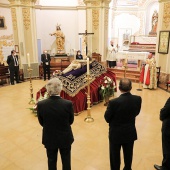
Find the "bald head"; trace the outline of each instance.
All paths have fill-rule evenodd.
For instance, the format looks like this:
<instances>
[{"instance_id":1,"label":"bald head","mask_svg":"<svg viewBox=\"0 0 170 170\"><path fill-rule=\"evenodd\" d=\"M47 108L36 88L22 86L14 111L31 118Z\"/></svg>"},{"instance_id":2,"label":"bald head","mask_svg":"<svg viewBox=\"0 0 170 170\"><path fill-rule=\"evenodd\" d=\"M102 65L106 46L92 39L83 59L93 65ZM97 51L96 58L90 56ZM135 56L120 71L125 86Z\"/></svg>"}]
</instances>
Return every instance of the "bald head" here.
<instances>
[{"instance_id":1,"label":"bald head","mask_svg":"<svg viewBox=\"0 0 170 170\"><path fill-rule=\"evenodd\" d=\"M47 54L47 50L44 50L43 53L46 54Z\"/></svg>"},{"instance_id":2,"label":"bald head","mask_svg":"<svg viewBox=\"0 0 170 170\"><path fill-rule=\"evenodd\" d=\"M124 78L120 80L119 85L119 90L122 92L128 92L132 89L132 85L131 80L127 79L128 78Z\"/></svg>"},{"instance_id":3,"label":"bald head","mask_svg":"<svg viewBox=\"0 0 170 170\"><path fill-rule=\"evenodd\" d=\"M149 59L152 58L152 53L149 53L148 56Z\"/></svg>"}]
</instances>

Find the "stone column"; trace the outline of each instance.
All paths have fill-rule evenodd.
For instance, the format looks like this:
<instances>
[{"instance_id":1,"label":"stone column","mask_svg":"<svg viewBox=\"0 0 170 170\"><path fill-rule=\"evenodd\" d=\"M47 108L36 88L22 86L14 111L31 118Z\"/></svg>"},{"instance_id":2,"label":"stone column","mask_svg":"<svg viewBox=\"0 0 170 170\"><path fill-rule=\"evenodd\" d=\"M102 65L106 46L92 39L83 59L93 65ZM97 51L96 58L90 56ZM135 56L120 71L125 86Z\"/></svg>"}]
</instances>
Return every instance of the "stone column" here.
<instances>
[{"instance_id":1,"label":"stone column","mask_svg":"<svg viewBox=\"0 0 170 170\"><path fill-rule=\"evenodd\" d=\"M86 5L86 28L88 32L93 32L94 34L87 37L88 49L91 53L94 52L100 53L102 56L102 61L106 59L107 48L108 42L108 21L109 13L108 15L109 8L109 4L111 0L84 0L84 2Z\"/></svg>"},{"instance_id":2,"label":"stone column","mask_svg":"<svg viewBox=\"0 0 170 170\"><path fill-rule=\"evenodd\" d=\"M37 44L36 28L35 15L35 4L36 0L8 0L10 3L12 19L13 28L13 32L15 45L18 45L19 49L19 53L21 64L23 63L27 63L27 59L26 54L29 53L30 55L30 60L32 64L32 62L36 62L38 61Z\"/></svg>"},{"instance_id":3,"label":"stone column","mask_svg":"<svg viewBox=\"0 0 170 170\"><path fill-rule=\"evenodd\" d=\"M159 39L160 31L169 31L170 29L170 0L159 0L159 14L158 19L157 36L157 41L156 54L155 52L156 58L157 66L161 66L161 73L160 80L163 84L164 83L168 80L170 80L170 48L170 44L169 45L168 54L164 54L158 53L159 43ZM170 43L169 41L167 42Z\"/></svg>"}]
</instances>

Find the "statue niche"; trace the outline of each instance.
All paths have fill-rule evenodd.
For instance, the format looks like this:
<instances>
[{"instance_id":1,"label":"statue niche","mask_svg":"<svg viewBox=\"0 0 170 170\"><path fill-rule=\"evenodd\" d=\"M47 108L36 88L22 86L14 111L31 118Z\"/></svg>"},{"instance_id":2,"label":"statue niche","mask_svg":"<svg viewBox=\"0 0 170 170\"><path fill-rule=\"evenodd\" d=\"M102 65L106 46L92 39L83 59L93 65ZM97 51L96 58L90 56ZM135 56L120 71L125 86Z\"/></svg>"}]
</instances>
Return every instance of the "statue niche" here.
<instances>
[{"instance_id":1,"label":"statue niche","mask_svg":"<svg viewBox=\"0 0 170 170\"><path fill-rule=\"evenodd\" d=\"M152 36L156 36L157 35L157 31L158 19L158 12L155 10L152 16L152 29L150 33L149 31L149 35Z\"/></svg>"}]
</instances>

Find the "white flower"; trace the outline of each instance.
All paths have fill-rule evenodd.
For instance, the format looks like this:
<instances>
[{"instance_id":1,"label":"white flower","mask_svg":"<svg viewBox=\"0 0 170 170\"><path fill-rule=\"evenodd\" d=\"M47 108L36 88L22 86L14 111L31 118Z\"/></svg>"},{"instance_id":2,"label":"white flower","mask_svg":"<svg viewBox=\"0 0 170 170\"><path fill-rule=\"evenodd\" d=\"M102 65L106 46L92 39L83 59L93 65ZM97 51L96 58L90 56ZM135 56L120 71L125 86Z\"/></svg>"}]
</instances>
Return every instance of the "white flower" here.
<instances>
[{"instance_id":1,"label":"white flower","mask_svg":"<svg viewBox=\"0 0 170 170\"><path fill-rule=\"evenodd\" d=\"M104 86L102 86L101 89L104 90Z\"/></svg>"}]
</instances>

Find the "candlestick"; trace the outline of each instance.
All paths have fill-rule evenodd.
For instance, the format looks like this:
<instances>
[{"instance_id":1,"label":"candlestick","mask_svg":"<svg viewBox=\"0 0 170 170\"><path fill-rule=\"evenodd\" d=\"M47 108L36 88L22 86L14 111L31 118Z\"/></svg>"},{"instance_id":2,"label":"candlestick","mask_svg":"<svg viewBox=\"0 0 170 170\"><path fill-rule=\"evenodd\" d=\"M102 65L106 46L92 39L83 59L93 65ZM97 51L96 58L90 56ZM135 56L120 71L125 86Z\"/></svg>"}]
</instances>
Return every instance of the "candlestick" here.
<instances>
[{"instance_id":1,"label":"candlestick","mask_svg":"<svg viewBox=\"0 0 170 170\"><path fill-rule=\"evenodd\" d=\"M30 69L30 57L28 52L27 55L28 66Z\"/></svg>"},{"instance_id":2,"label":"candlestick","mask_svg":"<svg viewBox=\"0 0 170 170\"><path fill-rule=\"evenodd\" d=\"M28 70L30 81L30 99L31 97L29 104L35 104L34 98L33 97L33 93L32 80L31 74L33 69L31 69L30 67L26 70Z\"/></svg>"},{"instance_id":3,"label":"candlestick","mask_svg":"<svg viewBox=\"0 0 170 170\"><path fill-rule=\"evenodd\" d=\"M91 105L90 96L90 80L92 79L88 73L86 79L88 83L87 90L87 117L83 120L86 122L90 123L94 121L94 120L91 116L91 112L90 103Z\"/></svg>"},{"instance_id":4,"label":"candlestick","mask_svg":"<svg viewBox=\"0 0 170 170\"><path fill-rule=\"evenodd\" d=\"M89 58L87 58L87 75L89 75Z\"/></svg>"}]
</instances>

